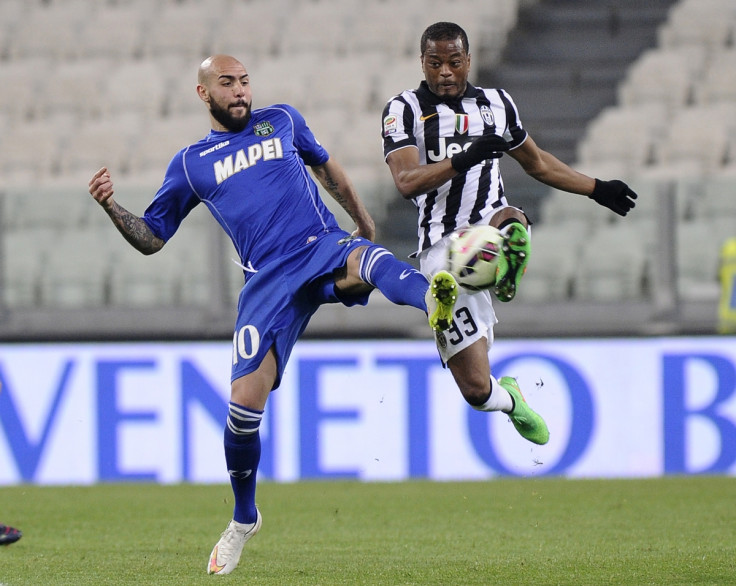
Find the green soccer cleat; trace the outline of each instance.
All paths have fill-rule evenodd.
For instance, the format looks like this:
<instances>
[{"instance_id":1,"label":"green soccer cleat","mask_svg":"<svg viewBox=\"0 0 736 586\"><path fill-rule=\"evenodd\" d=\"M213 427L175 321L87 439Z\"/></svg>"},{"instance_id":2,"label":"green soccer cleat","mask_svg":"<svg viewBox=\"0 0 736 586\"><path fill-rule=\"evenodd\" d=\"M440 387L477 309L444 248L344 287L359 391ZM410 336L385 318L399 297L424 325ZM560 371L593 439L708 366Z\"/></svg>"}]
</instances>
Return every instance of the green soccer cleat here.
<instances>
[{"instance_id":1,"label":"green soccer cleat","mask_svg":"<svg viewBox=\"0 0 736 586\"><path fill-rule=\"evenodd\" d=\"M434 331L439 332L449 329L452 326L454 306L458 296L458 285L454 277L448 272L443 270L438 272L431 278L429 287L425 296L425 301L427 306L429 325Z\"/></svg>"},{"instance_id":2,"label":"green soccer cleat","mask_svg":"<svg viewBox=\"0 0 736 586\"><path fill-rule=\"evenodd\" d=\"M543 445L547 443L549 439L549 430L543 418L529 407L524 398L515 379L507 376L502 378L498 381L501 386L509 392L513 399L514 403L514 408L508 415L519 434L526 439L536 444Z\"/></svg>"},{"instance_id":3,"label":"green soccer cleat","mask_svg":"<svg viewBox=\"0 0 736 586\"><path fill-rule=\"evenodd\" d=\"M530 253L530 240L526 228L518 222L514 222L504 229L504 241L503 250L506 263L499 263L494 292L499 300L505 302L511 301L515 296L522 278L526 271Z\"/></svg>"}]
</instances>

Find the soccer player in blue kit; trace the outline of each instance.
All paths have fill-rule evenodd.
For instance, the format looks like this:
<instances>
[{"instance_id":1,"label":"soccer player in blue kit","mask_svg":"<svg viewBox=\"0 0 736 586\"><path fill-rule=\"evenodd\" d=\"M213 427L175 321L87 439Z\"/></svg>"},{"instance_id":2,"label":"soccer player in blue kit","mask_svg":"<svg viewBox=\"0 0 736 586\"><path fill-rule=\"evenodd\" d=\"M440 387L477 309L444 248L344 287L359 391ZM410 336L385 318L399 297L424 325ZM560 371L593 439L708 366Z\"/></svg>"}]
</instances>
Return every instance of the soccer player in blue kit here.
<instances>
[{"instance_id":1,"label":"soccer player in blue kit","mask_svg":"<svg viewBox=\"0 0 736 586\"><path fill-rule=\"evenodd\" d=\"M373 241L375 225L341 166L319 144L301 116L293 107L281 104L251 110L251 89L246 68L232 56L214 55L199 66L197 92L209 110L212 129L204 139L181 150L171 160L162 185L142 217L132 214L113 200L113 185L108 168L101 168L89 182L89 192L103 208L119 231L134 248L147 255L160 251L190 211L200 203L206 205L233 242L244 267L245 283L239 297L234 337L230 403L224 434L225 457L235 499L233 518L212 551L206 572L227 575L237 566L245 543L261 529L262 517L255 503L256 479L261 449L259 428L269 393L278 387L291 350L315 311L323 303L366 304L371 291L377 287L392 303L410 305L428 313L430 326L437 331L449 327L458 286L452 276L443 270L429 279ZM322 201L307 167L358 225L353 235L343 230Z\"/></svg>"}]
</instances>

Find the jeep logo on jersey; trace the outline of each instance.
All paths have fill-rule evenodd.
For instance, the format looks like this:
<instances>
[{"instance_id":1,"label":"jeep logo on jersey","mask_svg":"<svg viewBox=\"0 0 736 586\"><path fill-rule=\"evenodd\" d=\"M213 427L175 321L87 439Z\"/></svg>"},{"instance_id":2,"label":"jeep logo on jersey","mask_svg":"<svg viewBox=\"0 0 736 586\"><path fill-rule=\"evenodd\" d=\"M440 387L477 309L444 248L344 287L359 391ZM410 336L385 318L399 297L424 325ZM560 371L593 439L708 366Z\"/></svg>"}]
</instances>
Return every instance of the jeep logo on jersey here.
<instances>
[{"instance_id":1,"label":"jeep logo on jersey","mask_svg":"<svg viewBox=\"0 0 736 586\"><path fill-rule=\"evenodd\" d=\"M486 125L491 126L495 126L495 120L491 109L487 105L483 105L480 109L480 113L483 120Z\"/></svg>"},{"instance_id":2,"label":"jeep logo on jersey","mask_svg":"<svg viewBox=\"0 0 736 586\"><path fill-rule=\"evenodd\" d=\"M438 162L447 158L452 158L452 156L465 150L469 147L472 142L473 141L466 138L458 139L463 141L464 144L456 142L451 139L449 140L440 136L438 144L438 151L433 151L427 148L427 155L430 160L434 162Z\"/></svg>"},{"instance_id":3,"label":"jeep logo on jersey","mask_svg":"<svg viewBox=\"0 0 736 586\"><path fill-rule=\"evenodd\" d=\"M266 137L273 133L275 130L272 124L268 121L258 123L253 126L254 132L257 136Z\"/></svg>"},{"instance_id":4,"label":"jeep logo on jersey","mask_svg":"<svg viewBox=\"0 0 736 586\"><path fill-rule=\"evenodd\" d=\"M223 181L235 174L254 165L260 160L266 161L270 160L283 158L283 151L281 142L279 136L251 145L247 149L241 149L234 155L230 155L225 158L214 163L214 170L216 181L218 185Z\"/></svg>"}]
</instances>

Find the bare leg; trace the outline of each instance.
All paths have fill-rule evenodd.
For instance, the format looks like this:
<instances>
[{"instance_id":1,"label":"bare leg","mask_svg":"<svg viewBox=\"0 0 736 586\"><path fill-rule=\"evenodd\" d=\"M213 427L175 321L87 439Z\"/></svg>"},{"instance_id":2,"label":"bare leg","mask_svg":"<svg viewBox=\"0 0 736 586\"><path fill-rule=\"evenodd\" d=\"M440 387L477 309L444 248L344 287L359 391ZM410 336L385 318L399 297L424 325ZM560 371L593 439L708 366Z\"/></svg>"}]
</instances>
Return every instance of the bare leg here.
<instances>
[{"instance_id":1,"label":"bare leg","mask_svg":"<svg viewBox=\"0 0 736 586\"><path fill-rule=\"evenodd\" d=\"M449 359L448 366L465 400L472 405L481 405L487 400L490 394L490 367L488 359L487 338L481 338Z\"/></svg>"}]
</instances>

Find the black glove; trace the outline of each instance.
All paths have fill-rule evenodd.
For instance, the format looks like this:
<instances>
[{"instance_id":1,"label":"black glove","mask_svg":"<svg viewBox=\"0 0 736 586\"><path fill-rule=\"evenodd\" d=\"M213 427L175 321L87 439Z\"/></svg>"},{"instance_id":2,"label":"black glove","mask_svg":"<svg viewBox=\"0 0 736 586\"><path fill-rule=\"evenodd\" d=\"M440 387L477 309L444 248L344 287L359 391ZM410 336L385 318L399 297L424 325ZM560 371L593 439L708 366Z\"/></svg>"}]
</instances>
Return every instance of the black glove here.
<instances>
[{"instance_id":1,"label":"black glove","mask_svg":"<svg viewBox=\"0 0 736 586\"><path fill-rule=\"evenodd\" d=\"M502 137L495 134L484 134L474 140L468 148L462 152L452 156L451 161L452 167L460 173L464 172L481 162L487 159L494 158L500 158L503 151L509 151L509 144Z\"/></svg>"},{"instance_id":2,"label":"black glove","mask_svg":"<svg viewBox=\"0 0 736 586\"><path fill-rule=\"evenodd\" d=\"M637 197L637 194L629 188L627 184L619 180L603 181L595 178L595 186L593 192L589 197L601 205L622 216L626 216L629 211L636 206L634 201Z\"/></svg>"}]
</instances>

